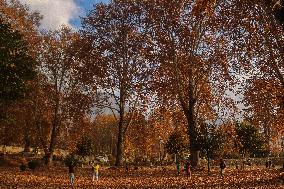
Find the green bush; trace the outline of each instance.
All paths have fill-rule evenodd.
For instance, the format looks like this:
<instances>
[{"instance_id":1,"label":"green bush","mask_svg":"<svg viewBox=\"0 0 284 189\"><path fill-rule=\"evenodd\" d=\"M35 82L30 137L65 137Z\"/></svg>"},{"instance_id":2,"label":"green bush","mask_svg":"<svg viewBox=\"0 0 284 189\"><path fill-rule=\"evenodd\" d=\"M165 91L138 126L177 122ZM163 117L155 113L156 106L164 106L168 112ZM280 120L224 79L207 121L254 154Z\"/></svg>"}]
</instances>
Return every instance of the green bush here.
<instances>
[{"instance_id":1,"label":"green bush","mask_svg":"<svg viewBox=\"0 0 284 189\"><path fill-rule=\"evenodd\" d=\"M19 168L20 168L21 171L25 171L27 169L27 165L25 164L21 164Z\"/></svg>"},{"instance_id":2,"label":"green bush","mask_svg":"<svg viewBox=\"0 0 284 189\"><path fill-rule=\"evenodd\" d=\"M65 165L68 166L72 165L75 166L79 164L80 162L79 157L72 154L67 156L66 157L64 161Z\"/></svg>"},{"instance_id":3,"label":"green bush","mask_svg":"<svg viewBox=\"0 0 284 189\"><path fill-rule=\"evenodd\" d=\"M33 170L33 171L37 168L38 168L40 164L38 160L32 160L28 162L28 165L29 169Z\"/></svg>"},{"instance_id":4,"label":"green bush","mask_svg":"<svg viewBox=\"0 0 284 189\"><path fill-rule=\"evenodd\" d=\"M75 153L80 156L84 157L89 156L94 154L96 148L95 147L95 143L91 137L87 136L83 136L77 144L76 146L76 150Z\"/></svg>"},{"instance_id":5,"label":"green bush","mask_svg":"<svg viewBox=\"0 0 284 189\"><path fill-rule=\"evenodd\" d=\"M181 155L186 151L188 144L186 140L186 138L185 134L178 131L175 131L170 135L168 140L165 145L165 148L168 153L172 155L177 154L177 155Z\"/></svg>"}]
</instances>

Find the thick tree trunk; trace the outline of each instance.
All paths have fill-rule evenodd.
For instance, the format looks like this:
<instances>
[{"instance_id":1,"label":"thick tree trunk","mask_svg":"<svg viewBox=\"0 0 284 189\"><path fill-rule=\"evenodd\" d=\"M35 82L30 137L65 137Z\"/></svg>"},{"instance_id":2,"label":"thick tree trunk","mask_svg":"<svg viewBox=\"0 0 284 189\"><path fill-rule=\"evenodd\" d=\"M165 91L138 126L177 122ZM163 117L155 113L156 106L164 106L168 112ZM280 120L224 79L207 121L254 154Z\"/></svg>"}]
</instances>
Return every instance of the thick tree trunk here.
<instances>
[{"instance_id":1,"label":"thick tree trunk","mask_svg":"<svg viewBox=\"0 0 284 189\"><path fill-rule=\"evenodd\" d=\"M200 160L199 156L200 152L199 150L193 149L194 150L190 150L191 156L190 155L191 159L191 163L193 167L195 167L199 165L200 164Z\"/></svg>"},{"instance_id":2,"label":"thick tree trunk","mask_svg":"<svg viewBox=\"0 0 284 189\"><path fill-rule=\"evenodd\" d=\"M200 154L198 147L197 140L196 125L195 121L194 112L195 99L193 98L192 97L189 103L189 108L186 117L187 117L188 125L188 133L190 141L190 152L191 156L190 157L191 161L191 165L194 167L198 166L199 164L199 152Z\"/></svg>"},{"instance_id":3,"label":"thick tree trunk","mask_svg":"<svg viewBox=\"0 0 284 189\"><path fill-rule=\"evenodd\" d=\"M49 147L47 153L45 155L45 163L48 167L49 166L52 164L53 156L56 144L57 132L56 122L53 126L53 127L51 135L51 139Z\"/></svg>"},{"instance_id":4,"label":"thick tree trunk","mask_svg":"<svg viewBox=\"0 0 284 189\"><path fill-rule=\"evenodd\" d=\"M48 167L49 166L52 164L53 156L53 152L51 152L53 151L49 152L46 154L45 155L45 163Z\"/></svg>"}]
</instances>

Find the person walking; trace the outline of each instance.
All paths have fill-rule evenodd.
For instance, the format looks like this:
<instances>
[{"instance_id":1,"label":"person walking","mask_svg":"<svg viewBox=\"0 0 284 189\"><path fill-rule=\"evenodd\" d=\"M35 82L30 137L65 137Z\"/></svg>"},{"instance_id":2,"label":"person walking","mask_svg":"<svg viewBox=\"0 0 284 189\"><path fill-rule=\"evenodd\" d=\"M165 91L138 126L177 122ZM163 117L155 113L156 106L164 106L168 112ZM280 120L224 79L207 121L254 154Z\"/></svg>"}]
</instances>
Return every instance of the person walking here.
<instances>
[{"instance_id":1,"label":"person walking","mask_svg":"<svg viewBox=\"0 0 284 189\"><path fill-rule=\"evenodd\" d=\"M224 171L226 167L226 164L224 160L222 159L220 159L220 172L222 179L224 176Z\"/></svg>"},{"instance_id":2,"label":"person walking","mask_svg":"<svg viewBox=\"0 0 284 189\"><path fill-rule=\"evenodd\" d=\"M181 165L180 161L176 161L176 165L178 176L180 174L181 166Z\"/></svg>"},{"instance_id":3,"label":"person walking","mask_svg":"<svg viewBox=\"0 0 284 189\"><path fill-rule=\"evenodd\" d=\"M272 166L272 162L269 158L266 162L266 168L271 169Z\"/></svg>"},{"instance_id":4,"label":"person walking","mask_svg":"<svg viewBox=\"0 0 284 189\"><path fill-rule=\"evenodd\" d=\"M187 160L184 167L185 171L187 177L191 178L191 171L190 166L190 162L191 161Z\"/></svg>"},{"instance_id":5,"label":"person walking","mask_svg":"<svg viewBox=\"0 0 284 189\"><path fill-rule=\"evenodd\" d=\"M75 163L71 162L70 163L68 166L69 170L69 175L71 187L73 189L74 188L75 178Z\"/></svg>"}]
</instances>

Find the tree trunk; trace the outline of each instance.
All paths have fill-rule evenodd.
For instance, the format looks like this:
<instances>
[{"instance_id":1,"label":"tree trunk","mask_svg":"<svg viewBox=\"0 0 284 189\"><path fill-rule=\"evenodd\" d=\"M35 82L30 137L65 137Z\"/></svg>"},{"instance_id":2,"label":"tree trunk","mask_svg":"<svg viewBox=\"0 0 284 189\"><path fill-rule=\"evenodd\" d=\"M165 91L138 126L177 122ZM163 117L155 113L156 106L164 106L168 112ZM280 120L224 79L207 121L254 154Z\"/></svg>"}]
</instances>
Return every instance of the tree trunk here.
<instances>
[{"instance_id":1,"label":"tree trunk","mask_svg":"<svg viewBox=\"0 0 284 189\"><path fill-rule=\"evenodd\" d=\"M207 154L207 164L208 172L208 176L210 173L210 159L208 153Z\"/></svg>"},{"instance_id":2,"label":"tree trunk","mask_svg":"<svg viewBox=\"0 0 284 189\"><path fill-rule=\"evenodd\" d=\"M200 152L201 151L197 150L194 149L190 151L191 155L191 163L193 167L197 167L200 163L200 159L199 156Z\"/></svg>"},{"instance_id":3,"label":"tree trunk","mask_svg":"<svg viewBox=\"0 0 284 189\"><path fill-rule=\"evenodd\" d=\"M25 125L24 140L24 152L30 152L31 141L29 136L28 127L27 129L27 124Z\"/></svg>"},{"instance_id":4,"label":"tree trunk","mask_svg":"<svg viewBox=\"0 0 284 189\"><path fill-rule=\"evenodd\" d=\"M24 152L30 152L30 140L29 139L25 137L25 143L24 148Z\"/></svg>"},{"instance_id":5,"label":"tree trunk","mask_svg":"<svg viewBox=\"0 0 284 189\"><path fill-rule=\"evenodd\" d=\"M119 130L117 140L117 150L115 162L115 166L119 166L122 165L123 151L123 138L122 134L123 135L121 126L119 126Z\"/></svg>"},{"instance_id":6,"label":"tree trunk","mask_svg":"<svg viewBox=\"0 0 284 189\"><path fill-rule=\"evenodd\" d=\"M57 133L56 125L53 125L52 133L51 134L51 138L50 145L46 154L45 155L45 164L48 166L50 166L52 162L53 158L54 150L56 145L56 141Z\"/></svg>"},{"instance_id":7,"label":"tree trunk","mask_svg":"<svg viewBox=\"0 0 284 189\"><path fill-rule=\"evenodd\" d=\"M53 152L47 152L49 153L45 154L45 163L48 167L52 164L53 156Z\"/></svg>"},{"instance_id":8,"label":"tree trunk","mask_svg":"<svg viewBox=\"0 0 284 189\"><path fill-rule=\"evenodd\" d=\"M190 102L189 103L189 107L188 112L186 118L187 116L188 126L188 134L190 141L190 154L191 164L194 168L195 167L199 165L199 152L200 154L198 147L197 140L196 125L194 115L194 111L195 99L191 98Z\"/></svg>"},{"instance_id":9,"label":"tree trunk","mask_svg":"<svg viewBox=\"0 0 284 189\"><path fill-rule=\"evenodd\" d=\"M119 166L122 165L123 161L122 163L123 153L123 144L124 140L122 139L124 139L123 132L123 120L124 119L120 118L119 125L119 130L117 144L117 150L116 159L115 166Z\"/></svg>"}]
</instances>

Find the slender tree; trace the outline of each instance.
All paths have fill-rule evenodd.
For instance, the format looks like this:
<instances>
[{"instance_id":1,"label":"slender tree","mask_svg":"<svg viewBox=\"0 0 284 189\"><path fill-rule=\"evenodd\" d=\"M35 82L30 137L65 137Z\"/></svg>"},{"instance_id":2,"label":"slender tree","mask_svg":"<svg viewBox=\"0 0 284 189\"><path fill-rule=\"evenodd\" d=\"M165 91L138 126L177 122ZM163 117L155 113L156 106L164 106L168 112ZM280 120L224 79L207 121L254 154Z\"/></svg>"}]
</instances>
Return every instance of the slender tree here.
<instances>
[{"instance_id":1,"label":"slender tree","mask_svg":"<svg viewBox=\"0 0 284 189\"><path fill-rule=\"evenodd\" d=\"M76 56L78 54L74 45L78 38L78 35L64 26L61 30L44 33L44 39L41 45L40 55L38 56L38 60L41 64L39 65L38 69L43 75L46 81L45 85L49 87L48 94L49 94L47 99L51 109L49 129L45 136L40 137L45 141L42 142L46 158L46 165L51 163L54 151L58 142L58 137L60 137L60 133L64 126L68 129L68 127L72 127L72 123L77 119L89 112L92 106L92 102L94 90L95 89L91 86L83 84L82 76L79 71L81 62Z\"/></svg>"},{"instance_id":2,"label":"slender tree","mask_svg":"<svg viewBox=\"0 0 284 189\"><path fill-rule=\"evenodd\" d=\"M143 29L140 25L141 15L139 11L140 8L136 5L134 1L114 1L108 4L97 4L93 10L89 13L87 17L83 19L83 28L82 33L91 45L86 45L86 48L92 47L87 51L91 59L85 67L90 71L89 79L93 80L96 70L101 69L102 75L97 76L95 82L98 86L99 97L97 106L111 110L118 123L118 134L117 143L116 166L122 165L123 158L125 135L128 128L134 116L138 106L142 100L141 96L145 90L144 84L148 78L148 70L147 61L144 56L148 50L147 39L143 33Z\"/></svg>"}]
</instances>

